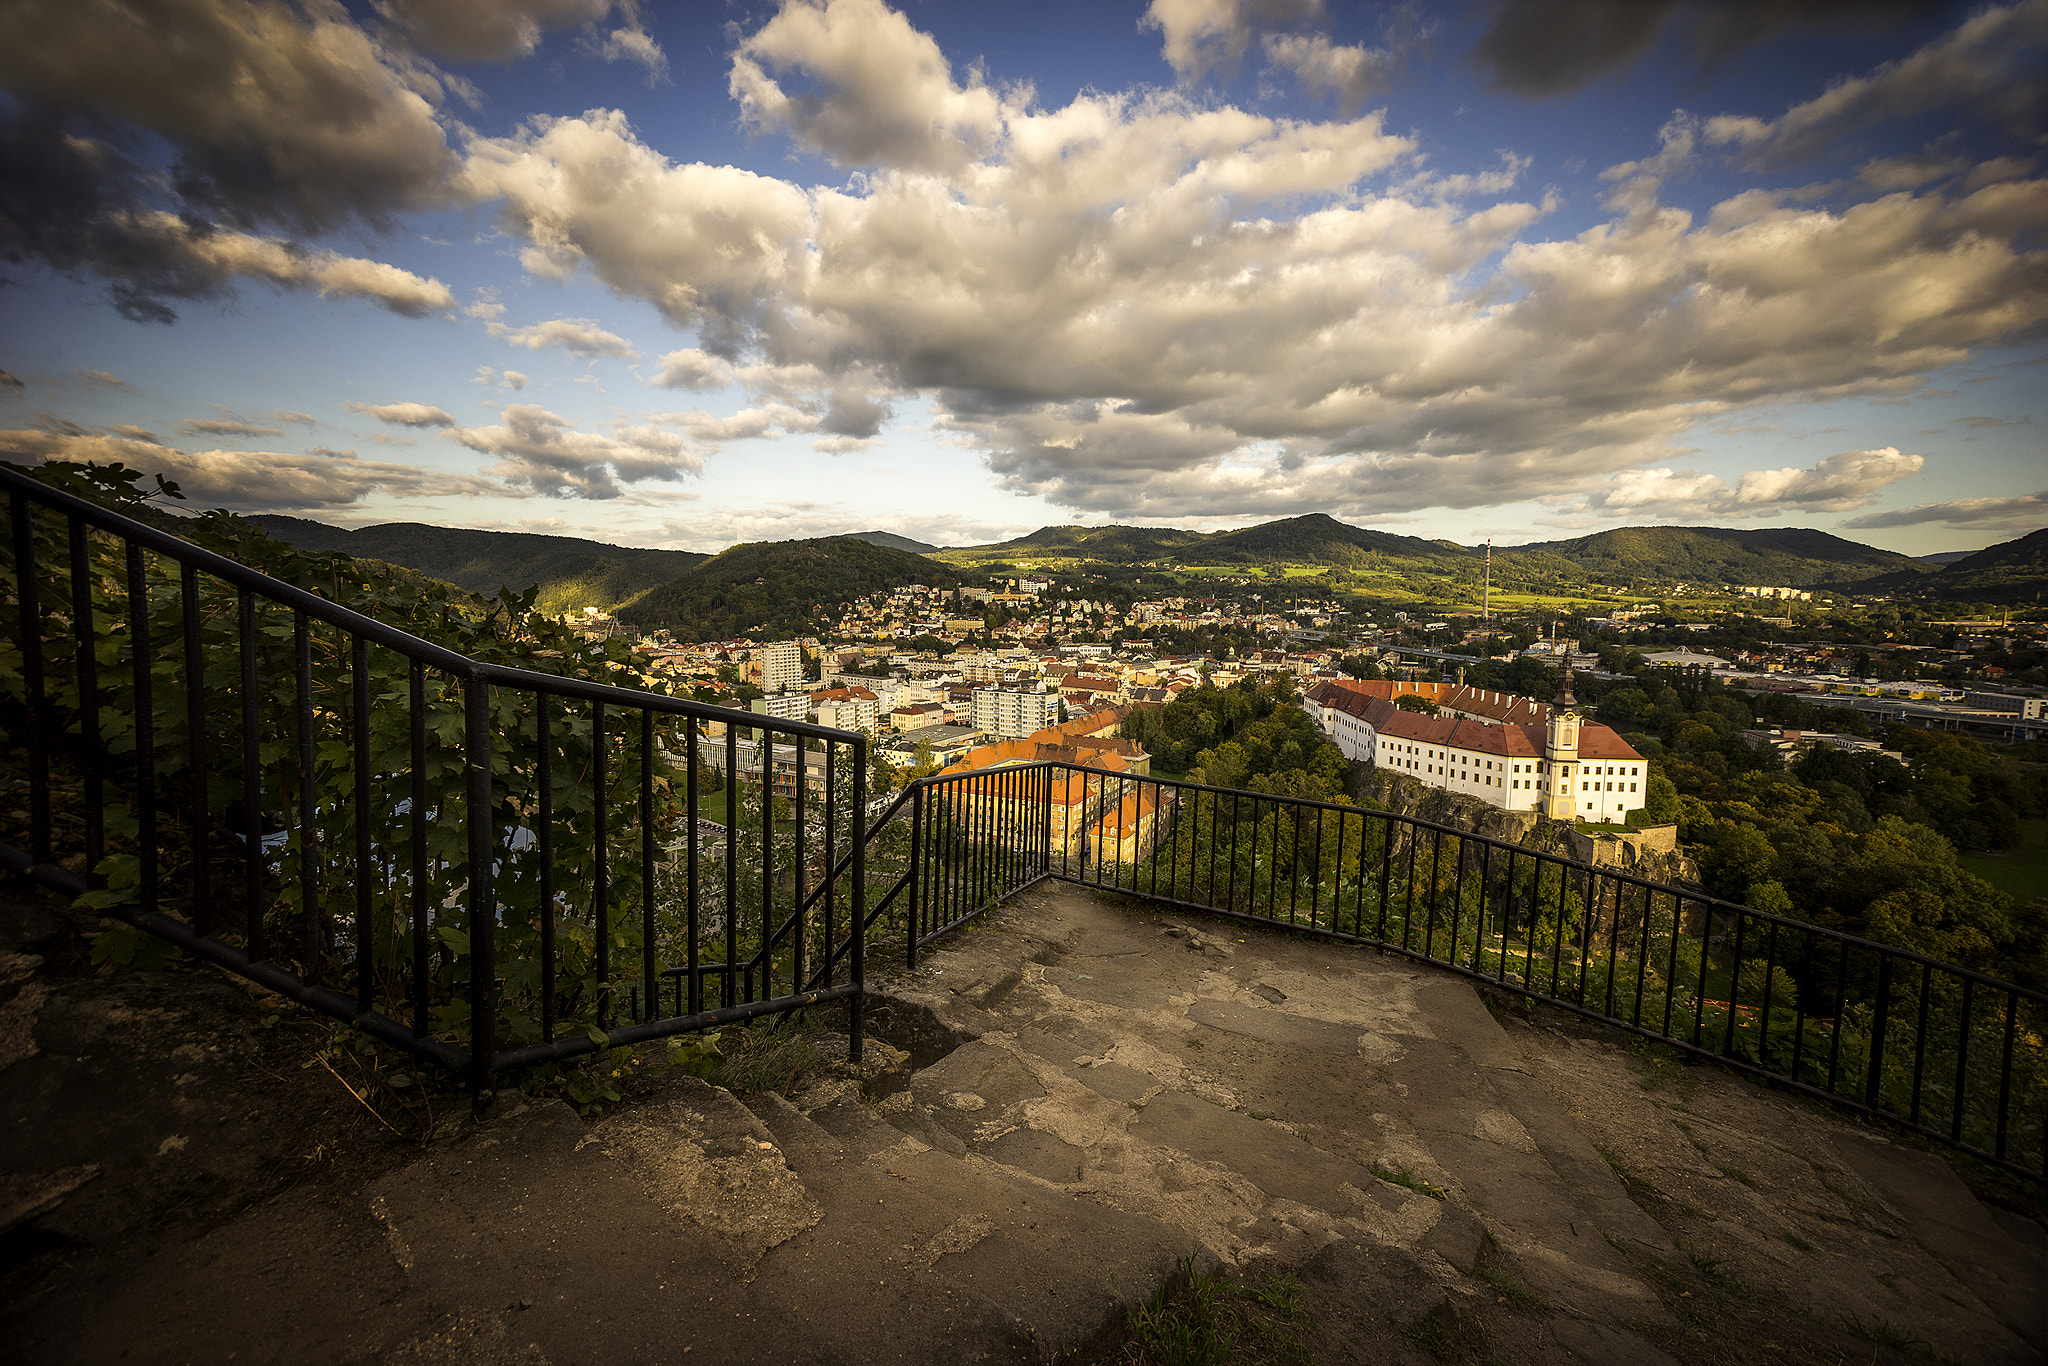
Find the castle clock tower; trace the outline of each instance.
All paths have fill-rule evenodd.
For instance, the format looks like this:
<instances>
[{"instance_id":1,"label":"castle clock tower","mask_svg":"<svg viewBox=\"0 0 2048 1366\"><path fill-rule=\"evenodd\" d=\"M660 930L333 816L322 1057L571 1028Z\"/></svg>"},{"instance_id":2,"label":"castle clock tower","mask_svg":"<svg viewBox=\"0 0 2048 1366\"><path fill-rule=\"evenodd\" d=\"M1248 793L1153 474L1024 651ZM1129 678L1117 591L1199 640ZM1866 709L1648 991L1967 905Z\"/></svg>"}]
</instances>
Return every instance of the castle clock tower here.
<instances>
[{"instance_id":1,"label":"castle clock tower","mask_svg":"<svg viewBox=\"0 0 2048 1366\"><path fill-rule=\"evenodd\" d=\"M1579 810L1576 792L1580 719L1575 709L1577 704L1571 690L1571 670L1568 662L1564 668L1560 691L1553 702L1546 733L1543 813L1552 820L1576 820Z\"/></svg>"}]
</instances>

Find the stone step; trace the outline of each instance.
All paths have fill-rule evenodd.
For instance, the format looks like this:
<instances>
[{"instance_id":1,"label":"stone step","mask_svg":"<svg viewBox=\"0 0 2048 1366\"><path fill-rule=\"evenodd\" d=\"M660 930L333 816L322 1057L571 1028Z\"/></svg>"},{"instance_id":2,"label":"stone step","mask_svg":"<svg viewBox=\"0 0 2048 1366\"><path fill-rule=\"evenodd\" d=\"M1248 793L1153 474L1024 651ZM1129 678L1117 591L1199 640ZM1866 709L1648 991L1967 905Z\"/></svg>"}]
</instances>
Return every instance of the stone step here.
<instances>
[{"instance_id":1,"label":"stone step","mask_svg":"<svg viewBox=\"0 0 2048 1366\"><path fill-rule=\"evenodd\" d=\"M1667 1236L1632 1203L1613 1171L1534 1077L1468 982L1402 960L1284 936L1130 913L1064 888L1045 895L1017 934L989 930L948 946L924 971L891 982L896 1018L934 1017L945 1031L980 1036L911 1076L914 1114L954 1136L970 1153L1039 1181L1169 1221L1231 1261L1269 1255L1298 1264L1332 1239L1363 1238L1435 1255L1460 1272L1473 1272L1487 1230L1517 1258L1544 1297L1633 1321L1662 1321L1664 1305L1636 1273L1631 1257L1683 1260Z\"/></svg>"}]
</instances>

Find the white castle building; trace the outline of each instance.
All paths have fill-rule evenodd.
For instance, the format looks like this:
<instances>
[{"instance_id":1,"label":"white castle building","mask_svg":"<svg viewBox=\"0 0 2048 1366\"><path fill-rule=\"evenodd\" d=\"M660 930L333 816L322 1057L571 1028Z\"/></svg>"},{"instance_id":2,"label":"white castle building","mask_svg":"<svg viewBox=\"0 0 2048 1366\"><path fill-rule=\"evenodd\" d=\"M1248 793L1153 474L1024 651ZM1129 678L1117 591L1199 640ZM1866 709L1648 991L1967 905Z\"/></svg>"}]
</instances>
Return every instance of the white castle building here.
<instances>
[{"instance_id":1,"label":"white castle building","mask_svg":"<svg viewBox=\"0 0 2048 1366\"><path fill-rule=\"evenodd\" d=\"M1304 708L1349 758L1407 775L1434 787L1480 799L1502 809L1539 812L1555 819L1618 823L1646 803L1647 761L1609 727L1585 722L1578 716L1568 674L1558 698L1551 706L1477 689L1432 684L1324 682L1308 692ZM1406 692L1436 703L1441 714L1433 716L1399 708L1394 700Z\"/></svg>"}]
</instances>

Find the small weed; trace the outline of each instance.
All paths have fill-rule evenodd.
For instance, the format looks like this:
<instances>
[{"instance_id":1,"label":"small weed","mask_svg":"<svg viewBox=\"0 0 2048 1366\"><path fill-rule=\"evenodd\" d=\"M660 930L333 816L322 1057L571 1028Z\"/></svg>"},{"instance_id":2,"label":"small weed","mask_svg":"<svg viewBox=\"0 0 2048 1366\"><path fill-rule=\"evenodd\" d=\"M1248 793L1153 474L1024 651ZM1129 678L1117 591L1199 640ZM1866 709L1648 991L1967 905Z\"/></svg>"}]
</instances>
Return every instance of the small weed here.
<instances>
[{"instance_id":1,"label":"small weed","mask_svg":"<svg viewBox=\"0 0 2048 1366\"><path fill-rule=\"evenodd\" d=\"M1727 1177L1753 1189L1758 1185L1755 1179L1748 1173L1742 1169L1729 1165L1716 1163L1716 1169Z\"/></svg>"},{"instance_id":2,"label":"small weed","mask_svg":"<svg viewBox=\"0 0 2048 1366\"><path fill-rule=\"evenodd\" d=\"M1384 1182L1402 1187L1437 1200L1447 1200L1448 1192L1443 1188L1439 1187L1416 1175L1408 1168L1392 1169L1380 1164L1374 1164L1370 1169L1372 1175Z\"/></svg>"},{"instance_id":3,"label":"small weed","mask_svg":"<svg viewBox=\"0 0 2048 1366\"><path fill-rule=\"evenodd\" d=\"M1638 1036L1632 1036L1627 1045L1628 1052L1647 1069L1638 1082L1646 1090L1655 1090L1684 1075L1686 1055L1675 1047Z\"/></svg>"},{"instance_id":4,"label":"small weed","mask_svg":"<svg viewBox=\"0 0 2048 1366\"><path fill-rule=\"evenodd\" d=\"M765 1091L789 1091L807 1075L828 1063L831 1057L815 1044L816 1026L794 1019L772 1026L722 1030L714 1039L718 1058L705 1072L691 1066L690 1071L742 1097Z\"/></svg>"},{"instance_id":5,"label":"small weed","mask_svg":"<svg viewBox=\"0 0 2048 1366\"><path fill-rule=\"evenodd\" d=\"M1625 1164L1608 1148L1596 1145L1597 1150L1631 1197L1640 1200L1655 1193L1651 1185L1632 1169Z\"/></svg>"},{"instance_id":6,"label":"small weed","mask_svg":"<svg viewBox=\"0 0 2048 1366\"><path fill-rule=\"evenodd\" d=\"M1230 1278L1220 1271L1198 1271L1191 1252L1146 1300L1128 1314L1128 1339L1119 1360L1129 1366L1309 1366L1313 1359L1304 1333L1313 1323L1302 1303L1303 1288L1296 1273L1250 1273L1241 1278Z\"/></svg>"},{"instance_id":7,"label":"small weed","mask_svg":"<svg viewBox=\"0 0 2048 1366\"><path fill-rule=\"evenodd\" d=\"M1870 1342L1914 1355L1933 1356L1933 1351L1927 1341L1881 1318L1864 1319L1855 1315L1845 1315L1839 1321L1847 1331Z\"/></svg>"},{"instance_id":8,"label":"small weed","mask_svg":"<svg viewBox=\"0 0 2048 1366\"><path fill-rule=\"evenodd\" d=\"M1547 1308L1543 1299L1516 1280L1504 1264L1506 1254L1495 1235L1487 1230L1475 1271L1495 1294L1497 1303L1505 1303L1512 1312L1532 1315L1541 1313Z\"/></svg>"},{"instance_id":9,"label":"small weed","mask_svg":"<svg viewBox=\"0 0 2048 1366\"><path fill-rule=\"evenodd\" d=\"M1787 1231L1781 1235L1785 1241L1796 1249L1805 1252L1813 1252L1817 1249L1813 1243L1795 1232Z\"/></svg>"},{"instance_id":10,"label":"small weed","mask_svg":"<svg viewBox=\"0 0 2048 1366\"><path fill-rule=\"evenodd\" d=\"M1725 1258L1704 1253L1688 1245L1681 1244L1693 1266L1717 1290L1740 1296L1747 1296L1747 1287L1734 1270L1727 1265Z\"/></svg>"},{"instance_id":11,"label":"small weed","mask_svg":"<svg viewBox=\"0 0 2048 1366\"><path fill-rule=\"evenodd\" d=\"M1455 1323L1443 1305L1439 1305L1423 1318L1403 1331L1403 1335L1416 1349L1434 1360L1442 1362L1454 1360L1459 1353L1460 1340Z\"/></svg>"}]
</instances>

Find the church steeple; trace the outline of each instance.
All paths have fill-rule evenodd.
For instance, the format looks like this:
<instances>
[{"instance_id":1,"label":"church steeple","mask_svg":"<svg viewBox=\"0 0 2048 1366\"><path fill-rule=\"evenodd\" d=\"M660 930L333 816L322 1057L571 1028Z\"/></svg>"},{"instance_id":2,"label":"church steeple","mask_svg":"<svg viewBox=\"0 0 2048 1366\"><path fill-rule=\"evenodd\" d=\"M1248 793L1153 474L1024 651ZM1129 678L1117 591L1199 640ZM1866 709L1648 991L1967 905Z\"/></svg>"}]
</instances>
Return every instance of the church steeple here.
<instances>
[{"instance_id":1,"label":"church steeple","mask_svg":"<svg viewBox=\"0 0 2048 1366\"><path fill-rule=\"evenodd\" d=\"M1578 815L1577 780L1580 719L1576 711L1576 700L1571 690L1571 668L1567 659L1562 677L1560 689L1553 703L1546 730L1543 812L1554 820L1575 820Z\"/></svg>"},{"instance_id":2,"label":"church steeple","mask_svg":"<svg viewBox=\"0 0 2048 1366\"><path fill-rule=\"evenodd\" d=\"M1559 708L1575 708L1577 704L1571 688L1572 674L1571 664L1568 657L1564 664L1561 679L1560 689L1554 700L1553 705Z\"/></svg>"}]
</instances>

